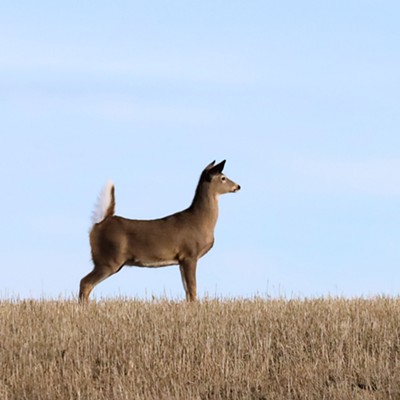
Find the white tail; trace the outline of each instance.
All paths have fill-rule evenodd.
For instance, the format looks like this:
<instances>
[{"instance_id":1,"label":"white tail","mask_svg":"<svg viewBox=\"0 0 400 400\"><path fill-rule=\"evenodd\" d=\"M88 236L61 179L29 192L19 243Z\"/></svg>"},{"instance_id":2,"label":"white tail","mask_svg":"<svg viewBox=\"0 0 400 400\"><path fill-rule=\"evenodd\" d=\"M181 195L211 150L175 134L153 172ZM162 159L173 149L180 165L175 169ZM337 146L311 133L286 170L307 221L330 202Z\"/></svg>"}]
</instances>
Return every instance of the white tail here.
<instances>
[{"instance_id":1,"label":"white tail","mask_svg":"<svg viewBox=\"0 0 400 400\"><path fill-rule=\"evenodd\" d=\"M110 209L112 206L112 214L114 213L114 209L113 205L114 199L114 195L113 191L114 187L113 181L109 180L99 195L97 203L95 208L92 214L92 224L94 225L101 222L107 216L108 216L111 210Z\"/></svg>"}]
</instances>

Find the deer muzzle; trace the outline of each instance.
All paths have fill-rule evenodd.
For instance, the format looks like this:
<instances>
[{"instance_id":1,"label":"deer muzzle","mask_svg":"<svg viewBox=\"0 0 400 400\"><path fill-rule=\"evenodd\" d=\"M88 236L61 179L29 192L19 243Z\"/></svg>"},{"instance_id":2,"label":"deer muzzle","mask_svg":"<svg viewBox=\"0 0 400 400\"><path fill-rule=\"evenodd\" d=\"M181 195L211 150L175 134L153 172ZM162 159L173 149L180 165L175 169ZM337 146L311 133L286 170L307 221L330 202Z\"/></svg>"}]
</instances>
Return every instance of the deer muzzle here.
<instances>
[{"instance_id":1,"label":"deer muzzle","mask_svg":"<svg viewBox=\"0 0 400 400\"><path fill-rule=\"evenodd\" d=\"M232 192L235 193L239 191L240 189L241 191L241 186L239 185L237 185L233 187Z\"/></svg>"}]
</instances>

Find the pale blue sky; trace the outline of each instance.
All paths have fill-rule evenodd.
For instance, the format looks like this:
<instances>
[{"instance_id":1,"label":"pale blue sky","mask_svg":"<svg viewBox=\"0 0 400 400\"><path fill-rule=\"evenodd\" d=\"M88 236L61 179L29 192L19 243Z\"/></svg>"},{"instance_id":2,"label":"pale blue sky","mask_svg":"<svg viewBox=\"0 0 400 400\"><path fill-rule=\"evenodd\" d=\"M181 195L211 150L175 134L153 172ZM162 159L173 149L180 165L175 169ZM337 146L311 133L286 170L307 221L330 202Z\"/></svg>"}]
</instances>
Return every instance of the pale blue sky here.
<instances>
[{"instance_id":1,"label":"pale blue sky","mask_svg":"<svg viewBox=\"0 0 400 400\"><path fill-rule=\"evenodd\" d=\"M198 288L201 295L236 296L267 295L304 296L337 295L349 296L396 295L400 292L400 43L400 3L393 1L275 1L78 1L64 2L2 1L0 7L0 167L2 178L0 245L2 278L0 282L0 297L70 297L76 295L80 279L92 269L88 237L91 213L101 187L110 177L116 184L117 214L133 218L157 218L184 208L191 202L200 171L211 161L227 159L225 174L242 185L242 192L220 198L220 213L214 249L198 263ZM153 270L128 267L95 288L95 297L122 295L140 297L163 294L175 298L184 298L178 267Z\"/></svg>"}]
</instances>

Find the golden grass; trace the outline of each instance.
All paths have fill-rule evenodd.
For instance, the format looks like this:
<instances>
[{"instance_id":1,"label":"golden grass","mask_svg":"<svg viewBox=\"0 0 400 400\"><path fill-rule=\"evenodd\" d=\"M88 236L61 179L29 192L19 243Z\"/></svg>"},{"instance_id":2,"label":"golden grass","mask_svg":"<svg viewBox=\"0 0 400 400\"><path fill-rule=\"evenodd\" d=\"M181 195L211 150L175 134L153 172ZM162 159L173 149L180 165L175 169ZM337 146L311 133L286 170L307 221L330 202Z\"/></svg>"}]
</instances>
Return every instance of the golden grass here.
<instances>
[{"instance_id":1,"label":"golden grass","mask_svg":"<svg viewBox=\"0 0 400 400\"><path fill-rule=\"evenodd\" d=\"M258 400L281 399L400 399L400 299L378 298L369 300L320 299L316 300L207 300L196 304L159 300L150 302L124 299L95 302L83 307L70 301L0 301L0 400L28 400L87 399L95 400L150 399L251 399Z\"/></svg>"}]
</instances>

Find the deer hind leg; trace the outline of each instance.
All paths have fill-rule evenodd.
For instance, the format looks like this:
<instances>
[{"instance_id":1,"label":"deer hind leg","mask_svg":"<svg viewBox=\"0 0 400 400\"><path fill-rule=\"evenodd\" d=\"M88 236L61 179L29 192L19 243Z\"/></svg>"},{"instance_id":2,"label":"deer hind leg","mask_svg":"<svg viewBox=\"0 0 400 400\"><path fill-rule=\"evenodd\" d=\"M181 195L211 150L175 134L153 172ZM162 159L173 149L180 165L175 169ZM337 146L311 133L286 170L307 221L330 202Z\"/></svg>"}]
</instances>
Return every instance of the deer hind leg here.
<instances>
[{"instance_id":1,"label":"deer hind leg","mask_svg":"<svg viewBox=\"0 0 400 400\"><path fill-rule=\"evenodd\" d=\"M107 266L95 266L93 270L83 278L80 282L79 303L87 303L91 292L95 286L110 276L119 271L123 267L117 268L111 268Z\"/></svg>"},{"instance_id":2,"label":"deer hind leg","mask_svg":"<svg viewBox=\"0 0 400 400\"><path fill-rule=\"evenodd\" d=\"M180 262L180 270L183 284L186 294L186 301L195 301L197 293L196 292L196 271L197 261L195 260L186 259Z\"/></svg>"}]
</instances>

